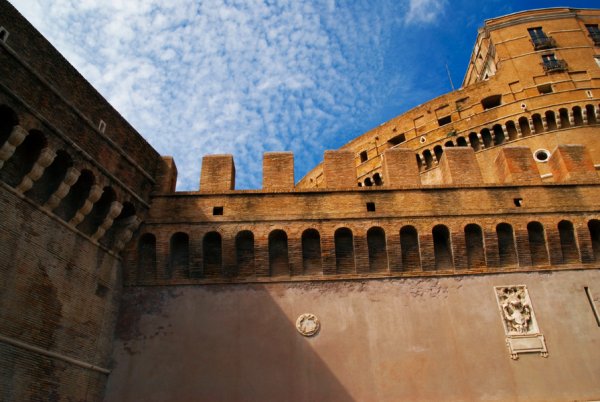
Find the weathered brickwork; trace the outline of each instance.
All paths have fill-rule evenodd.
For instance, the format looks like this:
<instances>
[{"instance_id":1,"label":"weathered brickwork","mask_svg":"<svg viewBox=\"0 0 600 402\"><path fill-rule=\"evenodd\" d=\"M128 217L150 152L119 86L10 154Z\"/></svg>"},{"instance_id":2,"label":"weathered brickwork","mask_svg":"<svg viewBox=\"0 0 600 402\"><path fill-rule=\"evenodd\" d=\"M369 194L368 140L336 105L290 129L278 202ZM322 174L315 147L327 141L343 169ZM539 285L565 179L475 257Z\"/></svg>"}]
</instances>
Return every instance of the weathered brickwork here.
<instances>
[{"instance_id":1,"label":"weathered brickwork","mask_svg":"<svg viewBox=\"0 0 600 402\"><path fill-rule=\"evenodd\" d=\"M326 152L322 163L295 185L293 154L284 151L264 154L263 183L261 190L236 190L233 155L204 156L199 191L176 192L177 168L173 157L161 157L8 3L0 0L0 25L10 31L9 40L0 43L0 400L128 401L147 400L479 400L589 400L600 396L597 340L600 254L600 97L600 68L593 59L599 48L588 26L600 23L600 11L560 8L518 13L488 21L480 31L462 88L424 104L351 141L339 150ZM528 287L537 313L536 324L548 343L543 356L525 353L514 363L506 348L502 320L530 319L526 310L520 318L499 309L494 288ZM297 332L294 321L305 312L317 316L322 326L311 338Z\"/></svg>"}]
</instances>

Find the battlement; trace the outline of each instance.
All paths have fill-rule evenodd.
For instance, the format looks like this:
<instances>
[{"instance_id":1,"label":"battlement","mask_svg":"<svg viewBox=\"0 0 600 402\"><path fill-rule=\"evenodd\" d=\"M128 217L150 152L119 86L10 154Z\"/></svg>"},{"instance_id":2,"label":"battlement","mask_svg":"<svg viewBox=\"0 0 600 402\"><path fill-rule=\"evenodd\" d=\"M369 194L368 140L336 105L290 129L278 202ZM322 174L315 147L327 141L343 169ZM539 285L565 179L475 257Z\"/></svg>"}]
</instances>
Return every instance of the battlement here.
<instances>
[{"instance_id":1,"label":"battlement","mask_svg":"<svg viewBox=\"0 0 600 402\"><path fill-rule=\"evenodd\" d=\"M491 179L484 180L480 165L482 161L477 159L474 150L469 147L444 147L440 159L436 178L426 185L445 186L471 186L509 183L519 185L538 184L543 182L532 152L528 147L508 145L500 149L493 164L494 173ZM410 149L393 148L385 151L382 156L383 181L380 187L356 187L356 171L353 154L349 151L326 151L324 157L323 186L318 190L354 190L367 191L375 189L418 187L425 185L420 180L419 165ZM545 175L545 183L556 182L590 183L598 181L599 177L589 152L584 145L559 145L546 157L552 173ZM307 188L298 188L294 186L294 158L292 152L267 152L263 158L263 192L284 192L315 191ZM208 155L203 158L200 185L200 193L227 193L235 191L235 163L232 155ZM165 173L159 176L157 188L158 194L173 193L177 172L172 157L165 159Z\"/></svg>"}]
</instances>

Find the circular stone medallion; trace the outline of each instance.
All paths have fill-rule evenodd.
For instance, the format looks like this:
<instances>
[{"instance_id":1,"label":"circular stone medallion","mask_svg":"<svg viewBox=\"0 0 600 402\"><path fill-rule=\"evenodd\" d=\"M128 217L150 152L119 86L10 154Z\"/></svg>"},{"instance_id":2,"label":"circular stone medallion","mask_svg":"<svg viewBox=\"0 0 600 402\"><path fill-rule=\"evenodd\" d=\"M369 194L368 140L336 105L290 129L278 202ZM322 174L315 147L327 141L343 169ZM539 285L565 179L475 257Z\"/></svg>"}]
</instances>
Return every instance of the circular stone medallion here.
<instances>
[{"instance_id":1,"label":"circular stone medallion","mask_svg":"<svg viewBox=\"0 0 600 402\"><path fill-rule=\"evenodd\" d=\"M314 314L306 313L299 316L296 322L296 327L299 332L304 336L309 337L315 335L319 331L320 327L320 323L318 319Z\"/></svg>"}]
</instances>

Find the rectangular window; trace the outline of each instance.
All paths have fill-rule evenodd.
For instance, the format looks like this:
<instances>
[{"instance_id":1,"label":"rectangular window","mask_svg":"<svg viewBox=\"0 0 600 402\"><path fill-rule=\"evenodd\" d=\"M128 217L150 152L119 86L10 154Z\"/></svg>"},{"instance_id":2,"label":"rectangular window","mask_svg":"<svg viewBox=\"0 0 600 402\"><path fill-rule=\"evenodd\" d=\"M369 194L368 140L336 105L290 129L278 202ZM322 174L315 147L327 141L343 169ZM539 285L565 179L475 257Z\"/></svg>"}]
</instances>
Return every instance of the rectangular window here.
<instances>
[{"instance_id":1,"label":"rectangular window","mask_svg":"<svg viewBox=\"0 0 600 402\"><path fill-rule=\"evenodd\" d=\"M405 135L404 134L400 134L396 136L391 138L388 140L388 144L390 144L390 146L394 146L404 142L406 141Z\"/></svg>"},{"instance_id":2,"label":"rectangular window","mask_svg":"<svg viewBox=\"0 0 600 402\"><path fill-rule=\"evenodd\" d=\"M363 151L359 153L361 163L366 162L368 160L368 156L367 151Z\"/></svg>"},{"instance_id":3,"label":"rectangular window","mask_svg":"<svg viewBox=\"0 0 600 402\"><path fill-rule=\"evenodd\" d=\"M590 25L586 25L589 35L592 39L595 45L600 46L600 29L597 24L588 24Z\"/></svg>"},{"instance_id":4,"label":"rectangular window","mask_svg":"<svg viewBox=\"0 0 600 402\"><path fill-rule=\"evenodd\" d=\"M562 71L566 70L566 63L562 60L557 60L554 54L543 54L542 57L543 67L546 72Z\"/></svg>"},{"instance_id":5,"label":"rectangular window","mask_svg":"<svg viewBox=\"0 0 600 402\"><path fill-rule=\"evenodd\" d=\"M554 47L554 40L546 35L543 31L541 27L535 27L533 28L529 28L528 31L531 38L531 41L533 45L535 50L546 49Z\"/></svg>"},{"instance_id":6,"label":"rectangular window","mask_svg":"<svg viewBox=\"0 0 600 402\"><path fill-rule=\"evenodd\" d=\"M438 119L438 124L439 126L443 126L448 124L451 123L451 116L446 116Z\"/></svg>"}]
</instances>

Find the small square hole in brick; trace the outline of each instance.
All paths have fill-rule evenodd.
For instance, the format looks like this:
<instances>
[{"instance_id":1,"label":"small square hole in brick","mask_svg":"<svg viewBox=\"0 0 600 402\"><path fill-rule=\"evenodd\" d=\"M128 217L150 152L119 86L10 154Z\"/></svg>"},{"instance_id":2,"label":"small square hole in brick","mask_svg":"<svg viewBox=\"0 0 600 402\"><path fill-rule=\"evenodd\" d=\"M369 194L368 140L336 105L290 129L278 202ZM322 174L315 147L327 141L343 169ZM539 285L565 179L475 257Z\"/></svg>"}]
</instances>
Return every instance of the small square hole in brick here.
<instances>
[{"instance_id":1,"label":"small square hole in brick","mask_svg":"<svg viewBox=\"0 0 600 402\"><path fill-rule=\"evenodd\" d=\"M368 202L366 203L367 211L370 212L375 212L376 208L375 207L375 203L373 202Z\"/></svg>"},{"instance_id":2,"label":"small square hole in brick","mask_svg":"<svg viewBox=\"0 0 600 402\"><path fill-rule=\"evenodd\" d=\"M523 202L523 199L521 198L514 198L514 205L517 207L521 207Z\"/></svg>"},{"instance_id":3,"label":"small square hole in brick","mask_svg":"<svg viewBox=\"0 0 600 402\"><path fill-rule=\"evenodd\" d=\"M223 215L223 207L221 206L217 206L219 207L213 207L213 215L217 216L218 215Z\"/></svg>"}]
</instances>

